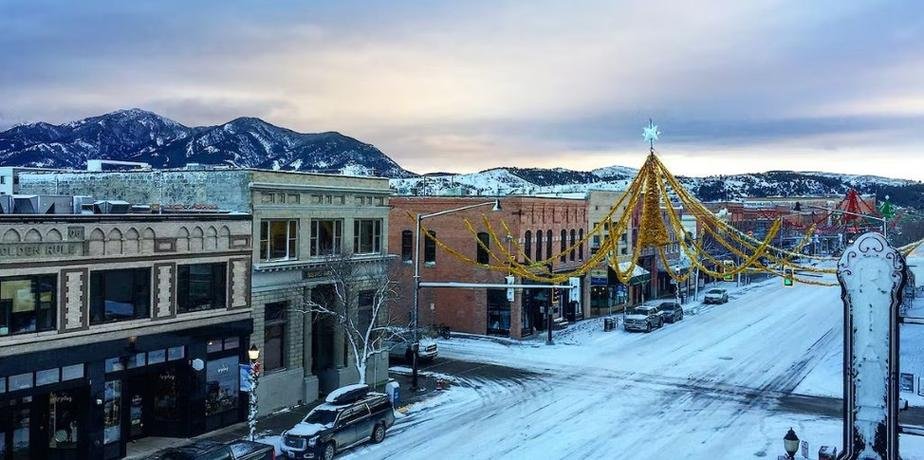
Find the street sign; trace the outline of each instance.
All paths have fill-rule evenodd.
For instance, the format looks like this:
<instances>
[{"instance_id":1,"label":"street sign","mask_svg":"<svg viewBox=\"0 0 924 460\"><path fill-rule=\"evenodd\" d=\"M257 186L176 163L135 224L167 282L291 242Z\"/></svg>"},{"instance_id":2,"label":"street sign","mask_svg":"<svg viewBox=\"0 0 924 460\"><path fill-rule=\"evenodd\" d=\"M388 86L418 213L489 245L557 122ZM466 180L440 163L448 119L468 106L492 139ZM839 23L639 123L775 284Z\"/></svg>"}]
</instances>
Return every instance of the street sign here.
<instances>
[{"instance_id":1,"label":"street sign","mask_svg":"<svg viewBox=\"0 0 924 460\"><path fill-rule=\"evenodd\" d=\"M569 289L569 302L580 302L581 295L580 282L580 277L569 277L569 286L571 286L571 289Z\"/></svg>"},{"instance_id":2,"label":"street sign","mask_svg":"<svg viewBox=\"0 0 924 460\"><path fill-rule=\"evenodd\" d=\"M508 302L513 302L515 298L514 295L514 289L512 288L507 288L506 291L506 297ZM515 280L515 276L506 276L505 279L506 284L510 285L514 284Z\"/></svg>"}]
</instances>

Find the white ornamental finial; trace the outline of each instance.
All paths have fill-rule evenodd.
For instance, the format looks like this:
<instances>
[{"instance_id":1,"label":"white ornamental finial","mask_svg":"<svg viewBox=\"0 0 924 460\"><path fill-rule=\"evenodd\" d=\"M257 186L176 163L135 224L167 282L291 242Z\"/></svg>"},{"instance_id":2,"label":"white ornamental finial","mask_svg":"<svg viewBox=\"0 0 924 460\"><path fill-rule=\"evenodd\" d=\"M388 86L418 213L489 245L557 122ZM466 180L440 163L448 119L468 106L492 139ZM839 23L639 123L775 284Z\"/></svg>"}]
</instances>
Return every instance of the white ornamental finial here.
<instances>
[{"instance_id":1,"label":"white ornamental finial","mask_svg":"<svg viewBox=\"0 0 924 460\"><path fill-rule=\"evenodd\" d=\"M649 120L649 125L643 128L643 140L648 141L650 145L650 149L653 153L654 149L653 147L654 141L658 140L661 133L656 124L655 126L650 118Z\"/></svg>"}]
</instances>

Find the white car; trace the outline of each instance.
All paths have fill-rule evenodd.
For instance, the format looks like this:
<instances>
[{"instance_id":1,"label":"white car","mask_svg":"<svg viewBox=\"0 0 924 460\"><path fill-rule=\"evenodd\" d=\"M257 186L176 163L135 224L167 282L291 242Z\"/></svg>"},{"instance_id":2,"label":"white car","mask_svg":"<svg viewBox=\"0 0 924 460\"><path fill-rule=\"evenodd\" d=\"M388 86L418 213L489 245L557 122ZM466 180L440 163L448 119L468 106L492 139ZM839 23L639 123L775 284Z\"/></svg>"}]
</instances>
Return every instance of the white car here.
<instances>
[{"instance_id":1,"label":"white car","mask_svg":"<svg viewBox=\"0 0 924 460\"><path fill-rule=\"evenodd\" d=\"M662 327L664 322L663 318L663 314L657 306L653 305L639 305L628 310L624 316L623 324L626 331L635 330L649 332L653 329Z\"/></svg>"},{"instance_id":2,"label":"white car","mask_svg":"<svg viewBox=\"0 0 924 460\"><path fill-rule=\"evenodd\" d=\"M704 297L704 304L722 304L727 303L729 299L727 291L724 289L717 289L711 289L707 291Z\"/></svg>"}]
</instances>

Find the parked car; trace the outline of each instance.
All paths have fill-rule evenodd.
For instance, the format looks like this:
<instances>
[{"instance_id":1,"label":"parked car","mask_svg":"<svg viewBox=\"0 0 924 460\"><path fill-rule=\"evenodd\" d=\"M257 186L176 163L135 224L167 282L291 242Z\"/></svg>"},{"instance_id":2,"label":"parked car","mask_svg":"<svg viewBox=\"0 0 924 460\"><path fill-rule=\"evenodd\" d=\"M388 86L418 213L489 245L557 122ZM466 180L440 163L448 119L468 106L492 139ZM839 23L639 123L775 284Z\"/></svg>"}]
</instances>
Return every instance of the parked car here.
<instances>
[{"instance_id":1,"label":"parked car","mask_svg":"<svg viewBox=\"0 0 924 460\"><path fill-rule=\"evenodd\" d=\"M724 289L720 289L717 288L708 290L704 297L704 304L723 304L728 302L728 292Z\"/></svg>"},{"instance_id":2,"label":"parked car","mask_svg":"<svg viewBox=\"0 0 924 460\"><path fill-rule=\"evenodd\" d=\"M672 302L663 302L658 305L659 310L662 312L662 316L665 322L672 323L683 319L684 312L682 307L679 303L671 301Z\"/></svg>"},{"instance_id":3,"label":"parked car","mask_svg":"<svg viewBox=\"0 0 924 460\"><path fill-rule=\"evenodd\" d=\"M393 359L402 359L406 362L411 362L412 356L413 339L410 333L402 333L385 342L385 345L389 351L389 357ZM418 360L426 362L434 360L438 355L438 348L437 344L433 339L426 337L420 337L420 347L418 351Z\"/></svg>"},{"instance_id":4,"label":"parked car","mask_svg":"<svg viewBox=\"0 0 924 460\"><path fill-rule=\"evenodd\" d=\"M208 440L201 440L184 446L168 449L152 457L157 460L275 460L275 450L273 446L261 443L241 440L228 443L224 443Z\"/></svg>"},{"instance_id":5,"label":"parked car","mask_svg":"<svg viewBox=\"0 0 924 460\"><path fill-rule=\"evenodd\" d=\"M324 403L311 410L304 419L282 435L283 440L281 448L286 457L292 459L316 459L331 460L339 452L365 442L379 443L384 439L386 432L394 423L394 410L391 402L385 394L370 391L369 385L356 384L340 388L329 394Z\"/></svg>"},{"instance_id":6,"label":"parked car","mask_svg":"<svg viewBox=\"0 0 924 460\"><path fill-rule=\"evenodd\" d=\"M628 331L632 330L649 332L653 329L662 327L664 322L662 313L656 305L640 305L628 310L624 316L624 329Z\"/></svg>"}]
</instances>

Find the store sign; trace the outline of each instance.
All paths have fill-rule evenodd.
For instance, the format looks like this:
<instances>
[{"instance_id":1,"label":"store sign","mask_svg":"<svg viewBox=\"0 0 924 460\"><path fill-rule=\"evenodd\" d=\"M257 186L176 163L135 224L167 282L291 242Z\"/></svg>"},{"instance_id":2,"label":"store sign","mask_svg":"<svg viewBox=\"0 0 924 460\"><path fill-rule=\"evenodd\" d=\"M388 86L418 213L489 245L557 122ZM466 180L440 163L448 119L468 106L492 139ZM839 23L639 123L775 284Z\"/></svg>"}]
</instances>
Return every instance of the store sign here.
<instances>
[{"instance_id":1,"label":"store sign","mask_svg":"<svg viewBox=\"0 0 924 460\"><path fill-rule=\"evenodd\" d=\"M600 277L592 276L590 280L591 280L591 285L594 286L604 286L608 284L608 279L605 277Z\"/></svg>"},{"instance_id":2,"label":"store sign","mask_svg":"<svg viewBox=\"0 0 924 460\"><path fill-rule=\"evenodd\" d=\"M36 243L10 243L0 244L0 258L24 258L47 257L63 257L80 256L84 255L83 248L83 242L38 242Z\"/></svg>"}]
</instances>

